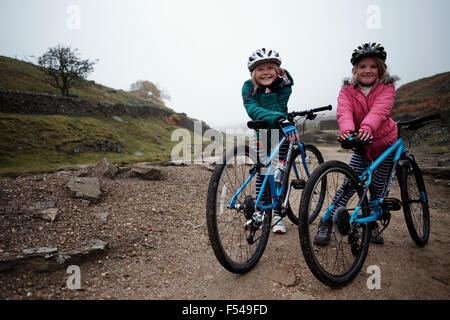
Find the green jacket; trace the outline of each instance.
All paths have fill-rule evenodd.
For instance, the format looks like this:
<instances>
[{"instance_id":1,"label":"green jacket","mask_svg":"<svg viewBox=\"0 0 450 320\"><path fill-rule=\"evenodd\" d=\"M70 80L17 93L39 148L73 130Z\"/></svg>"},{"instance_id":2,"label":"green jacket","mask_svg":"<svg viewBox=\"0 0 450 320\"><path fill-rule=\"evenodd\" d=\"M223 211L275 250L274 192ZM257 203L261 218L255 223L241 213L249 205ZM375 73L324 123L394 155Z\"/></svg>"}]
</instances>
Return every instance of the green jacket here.
<instances>
[{"instance_id":1,"label":"green jacket","mask_svg":"<svg viewBox=\"0 0 450 320\"><path fill-rule=\"evenodd\" d=\"M259 89L253 94L254 85L250 79L245 82L242 88L242 95L244 106L249 116L252 120L263 120L269 123L271 129L276 129L277 127L275 122L277 118L283 117L287 118L288 112L287 104L292 92L292 87L293 81L289 74L289 76L292 84L278 89L277 91L266 94ZM283 137L280 133L280 139Z\"/></svg>"},{"instance_id":2,"label":"green jacket","mask_svg":"<svg viewBox=\"0 0 450 320\"><path fill-rule=\"evenodd\" d=\"M254 86L251 80L247 80L242 87L242 96L247 113L252 120L263 120L269 123L271 128L276 128L275 120L281 117L287 118L288 113L287 104L290 96L292 92L292 88L289 86L283 87L276 91L268 94L262 93L262 91L258 89L254 95L250 92L254 87Z\"/></svg>"}]
</instances>

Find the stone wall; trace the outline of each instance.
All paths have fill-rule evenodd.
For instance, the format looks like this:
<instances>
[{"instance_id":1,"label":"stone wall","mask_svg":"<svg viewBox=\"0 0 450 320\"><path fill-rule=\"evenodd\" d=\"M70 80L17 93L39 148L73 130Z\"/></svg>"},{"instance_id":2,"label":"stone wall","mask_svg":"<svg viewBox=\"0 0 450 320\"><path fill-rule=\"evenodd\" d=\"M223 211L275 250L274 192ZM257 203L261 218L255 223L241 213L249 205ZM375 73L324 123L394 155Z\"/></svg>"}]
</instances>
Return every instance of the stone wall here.
<instances>
[{"instance_id":1,"label":"stone wall","mask_svg":"<svg viewBox=\"0 0 450 320\"><path fill-rule=\"evenodd\" d=\"M336 119L332 119L334 120L324 120L320 121L319 126L320 129L323 130L338 130L339 128L338 124Z\"/></svg>"},{"instance_id":2,"label":"stone wall","mask_svg":"<svg viewBox=\"0 0 450 320\"><path fill-rule=\"evenodd\" d=\"M172 116L174 112L163 109L157 105L137 105L111 104L107 103L91 104L88 100L75 97L65 97L42 93L31 93L8 90L0 90L0 112L8 113L31 114L50 114L73 115L92 115L109 117L114 116L151 117L164 118ZM180 119L179 125L190 130L194 130L194 119L189 118L185 113L176 113ZM210 127L203 122L203 130L206 130Z\"/></svg>"}]
</instances>

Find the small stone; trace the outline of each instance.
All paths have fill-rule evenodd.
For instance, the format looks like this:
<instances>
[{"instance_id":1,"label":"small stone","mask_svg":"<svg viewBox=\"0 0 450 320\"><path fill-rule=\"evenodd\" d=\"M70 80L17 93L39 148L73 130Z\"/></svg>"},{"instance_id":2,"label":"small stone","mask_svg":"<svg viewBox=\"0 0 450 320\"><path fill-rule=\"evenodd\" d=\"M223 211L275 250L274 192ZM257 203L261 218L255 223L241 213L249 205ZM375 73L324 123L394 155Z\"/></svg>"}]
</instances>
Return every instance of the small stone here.
<instances>
[{"instance_id":1,"label":"small stone","mask_svg":"<svg viewBox=\"0 0 450 320\"><path fill-rule=\"evenodd\" d=\"M292 267L288 266L285 266L277 268L266 276L268 279L276 282L281 284L285 286L293 286L295 283L296 279L294 271Z\"/></svg>"},{"instance_id":2,"label":"small stone","mask_svg":"<svg viewBox=\"0 0 450 320\"><path fill-rule=\"evenodd\" d=\"M46 209L37 214L37 216L45 220L53 222L56 218L58 214L58 209L56 208L48 208L50 209Z\"/></svg>"},{"instance_id":3,"label":"small stone","mask_svg":"<svg viewBox=\"0 0 450 320\"><path fill-rule=\"evenodd\" d=\"M294 292L291 296L291 300L313 300L313 297L307 294L306 294L299 292Z\"/></svg>"},{"instance_id":4,"label":"small stone","mask_svg":"<svg viewBox=\"0 0 450 320\"><path fill-rule=\"evenodd\" d=\"M106 222L110 214L106 212L98 212L100 213L96 213L95 216L103 222Z\"/></svg>"}]
</instances>

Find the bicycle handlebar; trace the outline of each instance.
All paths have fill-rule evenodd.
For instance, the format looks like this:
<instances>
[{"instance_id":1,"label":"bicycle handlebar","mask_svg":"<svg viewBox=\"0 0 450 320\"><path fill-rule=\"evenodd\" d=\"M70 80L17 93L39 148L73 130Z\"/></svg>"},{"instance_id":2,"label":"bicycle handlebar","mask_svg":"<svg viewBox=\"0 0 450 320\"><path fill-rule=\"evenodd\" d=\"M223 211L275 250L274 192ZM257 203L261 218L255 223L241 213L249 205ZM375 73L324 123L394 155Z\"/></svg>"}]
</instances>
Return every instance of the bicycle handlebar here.
<instances>
[{"instance_id":1,"label":"bicycle handlebar","mask_svg":"<svg viewBox=\"0 0 450 320\"><path fill-rule=\"evenodd\" d=\"M328 104L328 106L321 107L309 110L297 112L296 111L288 113L288 119L291 123L295 117L300 116L306 116L306 118L310 120L314 120L317 115L315 113L328 110L332 110L332 106ZM262 120L257 120L253 121L248 121L247 126L251 129L268 129L269 125L266 121Z\"/></svg>"},{"instance_id":2,"label":"bicycle handlebar","mask_svg":"<svg viewBox=\"0 0 450 320\"><path fill-rule=\"evenodd\" d=\"M365 146L372 144L372 140L364 141L360 139L356 136L353 136L343 140L338 141L340 142L343 149L352 149Z\"/></svg>"},{"instance_id":3,"label":"bicycle handlebar","mask_svg":"<svg viewBox=\"0 0 450 320\"><path fill-rule=\"evenodd\" d=\"M433 115L422 117L407 121L398 121L397 124L398 128L409 126L405 129L413 130L416 130L427 124L435 121L436 120L441 118L441 114L433 114Z\"/></svg>"},{"instance_id":4,"label":"bicycle handlebar","mask_svg":"<svg viewBox=\"0 0 450 320\"><path fill-rule=\"evenodd\" d=\"M332 106L330 105L322 107L321 107L309 110L302 111L296 112L296 111L289 113L288 117L289 121L293 121L295 117L300 116L306 116L306 119L309 120L313 120L317 117L316 113L319 112L327 110L332 110Z\"/></svg>"},{"instance_id":5,"label":"bicycle handlebar","mask_svg":"<svg viewBox=\"0 0 450 320\"><path fill-rule=\"evenodd\" d=\"M332 110L332 106L330 105L326 106L308 110L296 112L296 111L289 113L289 114L292 118L298 116L306 116L311 115L315 113L328 110Z\"/></svg>"}]
</instances>

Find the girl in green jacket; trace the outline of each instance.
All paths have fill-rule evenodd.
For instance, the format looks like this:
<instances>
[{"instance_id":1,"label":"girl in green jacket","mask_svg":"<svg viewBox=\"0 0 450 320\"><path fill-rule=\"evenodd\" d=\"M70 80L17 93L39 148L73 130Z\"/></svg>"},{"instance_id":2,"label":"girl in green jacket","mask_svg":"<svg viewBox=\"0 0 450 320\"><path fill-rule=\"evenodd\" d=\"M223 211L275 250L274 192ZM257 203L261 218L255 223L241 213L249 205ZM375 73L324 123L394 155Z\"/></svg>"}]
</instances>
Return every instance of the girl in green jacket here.
<instances>
[{"instance_id":1,"label":"girl in green jacket","mask_svg":"<svg viewBox=\"0 0 450 320\"><path fill-rule=\"evenodd\" d=\"M293 80L289 73L284 69L280 68L282 61L277 51L265 48L261 48L253 52L248 59L248 68L251 74L251 78L245 82L242 88L242 96L244 105L249 116L253 120L264 120L270 125L269 129L281 129L278 136L281 138L285 136L289 137L281 147L279 153L279 162L285 163L289 143L294 143L299 140L298 132L292 124L287 120L288 116L287 104L292 91ZM274 210L273 225L273 232L282 234L287 232L278 210ZM256 191L258 195L264 178L263 175L258 174L256 178ZM263 139L257 134L256 148L260 148ZM270 130L268 130L268 135L266 151L270 152Z\"/></svg>"}]
</instances>

